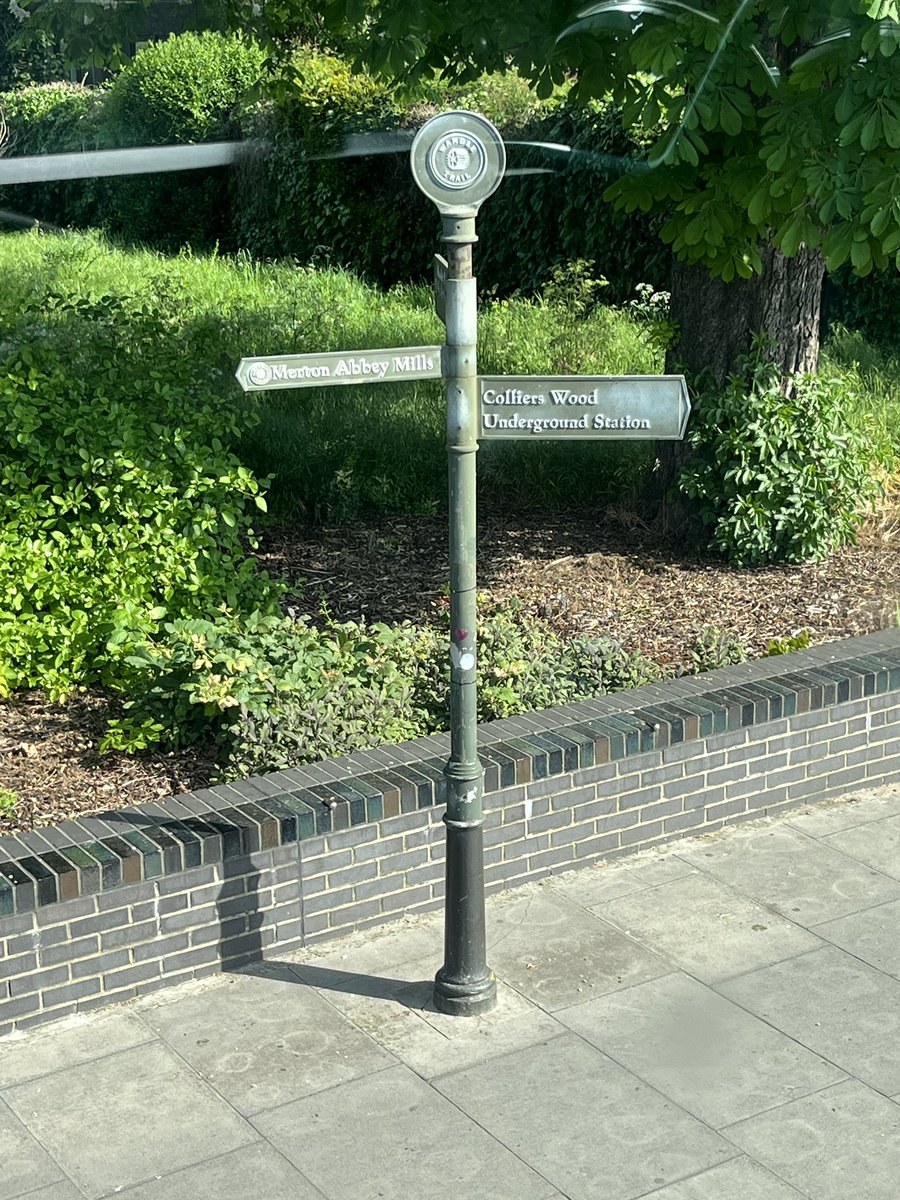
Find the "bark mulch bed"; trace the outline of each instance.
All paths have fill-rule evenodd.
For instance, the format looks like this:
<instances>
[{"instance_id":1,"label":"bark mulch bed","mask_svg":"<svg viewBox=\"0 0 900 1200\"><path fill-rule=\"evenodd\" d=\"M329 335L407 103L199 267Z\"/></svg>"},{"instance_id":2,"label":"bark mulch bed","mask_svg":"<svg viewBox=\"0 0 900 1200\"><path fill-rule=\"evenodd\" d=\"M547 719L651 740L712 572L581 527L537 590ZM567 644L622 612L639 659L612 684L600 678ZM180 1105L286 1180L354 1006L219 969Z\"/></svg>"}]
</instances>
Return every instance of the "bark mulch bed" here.
<instances>
[{"instance_id":1,"label":"bark mulch bed","mask_svg":"<svg viewBox=\"0 0 900 1200\"><path fill-rule=\"evenodd\" d=\"M741 638L752 656L764 654L771 639L809 630L811 643L834 640L895 624L900 600L900 556L890 521L871 522L857 546L846 549L820 564L739 571L706 558L685 558L637 520L611 512L567 515L493 514L481 517L479 536L479 580L482 593L501 600L515 596L562 631L603 633L672 668L689 664L689 644L704 627L715 626ZM0 833L56 822L74 815L142 802L209 784L216 768L210 753L195 750L137 758L118 754L99 755L96 748L116 705L99 693L82 694L63 705L49 703L38 693L28 693L0 705L0 788L12 789L20 799L10 810L0 809ZM290 606L312 614L327 612L335 618L417 622L441 619L446 610L447 550L444 518L405 519L339 528L272 528L264 534L257 555L261 565L291 582Z\"/></svg>"}]
</instances>

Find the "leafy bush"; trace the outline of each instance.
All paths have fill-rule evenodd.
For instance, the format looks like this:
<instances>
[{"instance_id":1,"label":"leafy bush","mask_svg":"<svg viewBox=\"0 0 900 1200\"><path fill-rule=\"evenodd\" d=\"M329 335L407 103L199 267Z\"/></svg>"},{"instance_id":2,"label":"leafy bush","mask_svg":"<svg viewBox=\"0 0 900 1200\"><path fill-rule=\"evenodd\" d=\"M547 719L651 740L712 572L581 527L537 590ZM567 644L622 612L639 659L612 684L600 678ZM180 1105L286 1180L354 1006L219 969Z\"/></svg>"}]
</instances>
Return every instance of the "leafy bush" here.
<instances>
[{"instance_id":1,"label":"leafy bush","mask_svg":"<svg viewBox=\"0 0 900 1200\"><path fill-rule=\"evenodd\" d=\"M101 141L102 113L102 94L96 90L69 83L50 83L27 86L0 95L0 110L8 126L7 153L14 155L34 155L96 148ZM42 221L61 224L79 224L97 216L97 183L91 179L8 186L3 191L3 207Z\"/></svg>"},{"instance_id":2,"label":"leafy bush","mask_svg":"<svg viewBox=\"0 0 900 1200\"><path fill-rule=\"evenodd\" d=\"M785 637L771 639L768 643L765 656L776 656L793 653L807 649L810 645L810 632L807 628Z\"/></svg>"},{"instance_id":3,"label":"leafy bush","mask_svg":"<svg viewBox=\"0 0 900 1200\"><path fill-rule=\"evenodd\" d=\"M127 656L125 717L110 724L104 747L136 751L161 743L171 747L211 740L220 742L230 773L244 773L337 755L349 750L414 735L417 731L409 705L411 686L391 657L392 647L407 634L380 626L329 623L323 633L310 626L308 619L256 614L240 617L228 613L214 620L180 620L166 623L155 638L145 640Z\"/></svg>"},{"instance_id":4,"label":"leafy bush","mask_svg":"<svg viewBox=\"0 0 900 1200\"><path fill-rule=\"evenodd\" d=\"M689 644L689 651L694 673L700 673L725 667L747 661L748 655L746 647L738 636L713 626L702 629L696 638Z\"/></svg>"},{"instance_id":5,"label":"leafy bush","mask_svg":"<svg viewBox=\"0 0 900 1200\"><path fill-rule=\"evenodd\" d=\"M120 686L126 695L124 716L110 725L104 747L131 750L205 742L218 743L226 776L276 769L443 730L448 726L449 662L447 632L438 628L327 622L317 630L305 616L294 622L285 617L223 614L212 620L175 620L130 650ZM514 602L484 611L481 619L479 720L489 720L640 684L659 677L661 669L641 655L629 653L610 640L582 638L568 643Z\"/></svg>"},{"instance_id":6,"label":"leafy bush","mask_svg":"<svg viewBox=\"0 0 900 1200\"><path fill-rule=\"evenodd\" d=\"M107 119L113 123L123 144L137 145L218 141L234 132L238 108L261 79L266 52L252 40L238 35L190 32L147 44L113 80L107 103Z\"/></svg>"},{"instance_id":7,"label":"leafy bush","mask_svg":"<svg viewBox=\"0 0 900 1200\"><path fill-rule=\"evenodd\" d=\"M238 112L262 75L265 53L256 43L240 36L190 32L146 45L115 78L105 99L103 117L110 140L116 145L182 144L225 140L238 133ZM173 249L185 244L209 246L228 238L227 194L230 176L228 167L207 170L104 181L99 216L104 227L128 239Z\"/></svg>"},{"instance_id":8,"label":"leafy bush","mask_svg":"<svg viewBox=\"0 0 900 1200\"><path fill-rule=\"evenodd\" d=\"M710 545L738 565L815 561L852 540L866 508L879 491L869 469L869 457L863 436L848 426L845 381L832 374L793 379L791 394L784 393L777 368L766 360L765 345L759 342L743 364L745 375L733 376L723 393L701 397L696 405L689 437L694 453L693 461L682 473L679 485L685 494L700 501L700 518L713 529Z\"/></svg>"},{"instance_id":9,"label":"leafy bush","mask_svg":"<svg viewBox=\"0 0 900 1200\"><path fill-rule=\"evenodd\" d=\"M604 189L635 153L609 105L597 111L567 109L560 98L543 104L514 72L486 76L461 87L435 83L425 96L405 97L364 74L353 74L344 60L304 46L292 63L301 82L258 111L250 132L276 149L247 159L241 171L233 211L236 224L235 240L257 256L323 260L344 265L383 285L420 280L428 274L440 226L434 207L412 183L406 153L374 153L365 157L328 158L351 135L373 131L411 134L439 109L471 106L493 121L509 140L510 165L550 169L550 173L508 177L479 215L478 271L483 290L507 294L517 289L538 292L556 264L578 259L597 259L611 278L611 297L624 299L640 279L666 280L669 262L649 218L620 216L601 200ZM535 146L535 141L572 145L573 153Z\"/></svg>"},{"instance_id":10,"label":"leafy bush","mask_svg":"<svg viewBox=\"0 0 900 1200\"><path fill-rule=\"evenodd\" d=\"M41 83L62 78L65 73L64 63L57 47L49 36L44 34L30 40L27 47L17 47L14 42L25 16L21 7L17 6L18 12L14 12L12 5L3 5L0 9L0 91L26 86L32 83Z\"/></svg>"},{"instance_id":11,"label":"leafy bush","mask_svg":"<svg viewBox=\"0 0 900 1200\"><path fill-rule=\"evenodd\" d=\"M211 615L223 604L246 610L275 603L275 590L245 557L241 538L249 533L248 500L264 506L257 481L227 448L241 427L237 409L218 398L223 373L187 371L197 350L192 330L163 319L152 304L109 295L95 299L43 292L2 315L9 333L0 361L0 518L5 532L0 551L0 692L37 685L59 697L83 682L118 680L118 649L172 617Z\"/></svg>"}]
</instances>

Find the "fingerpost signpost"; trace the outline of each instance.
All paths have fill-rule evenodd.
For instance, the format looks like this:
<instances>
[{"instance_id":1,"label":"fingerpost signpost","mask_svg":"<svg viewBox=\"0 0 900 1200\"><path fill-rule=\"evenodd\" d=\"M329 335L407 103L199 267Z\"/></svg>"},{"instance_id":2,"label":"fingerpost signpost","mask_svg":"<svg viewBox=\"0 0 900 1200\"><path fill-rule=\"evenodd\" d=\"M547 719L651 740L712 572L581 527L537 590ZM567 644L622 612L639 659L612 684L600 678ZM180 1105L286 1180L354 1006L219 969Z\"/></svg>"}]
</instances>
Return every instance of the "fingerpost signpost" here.
<instances>
[{"instance_id":1,"label":"fingerpost signpost","mask_svg":"<svg viewBox=\"0 0 900 1200\"><path fill-rule=\"evenodd\" d=\"M445 255L434 255L435 308L447 331L443 346L243 358L236 376L246 391L444 377L446 386L449 493L450 630L450 756L445 768L447 837L444 961L434 980L434 1002L439 1011L457 1015L480 1015L496 1003L496 982L486 959L483 852L483 769L477 754L476 459L479 439L682 439L691 410L683 376L560 377L477 377L477 287L471 263L478 207L498 188L506 167L505 147L494 125L475 113L456 111L435 116L418 131L411 148L411 170L417 186L439 208Z\"/></svg>"},{"instance_id":2,"label":"fingerpost signpost","mask_svg":"<svg viewBox=\"0 0 900 1200\"><path fill-rule=\"evenodd\" d=\"M317 387L444 377L446 385L449 476L449 536L451 589L450 690L451 753L445 769L447 842L444 963L434 979L435 1007L449 1014L476 1015L488 1011L496 1002L496 982L486 960L484 915L482 769L477 753L476 550L476 455L479 439L682 439L691 410L683 376L561 377L477 377L477 288L471 264L478 207L498 188L506 168L505 147L495 127L476 113L457 111L435 116L420 129L411 146L411 168L416 184L439 209L445 255L434 255L435 308L446 329L444 345L242 358L235 374L245 391ZM243 145L231 142L211 145L158 147L8 158L0 162L0 184L194 169L231 163L242 153Z\"/></svg>"}]
</instances>

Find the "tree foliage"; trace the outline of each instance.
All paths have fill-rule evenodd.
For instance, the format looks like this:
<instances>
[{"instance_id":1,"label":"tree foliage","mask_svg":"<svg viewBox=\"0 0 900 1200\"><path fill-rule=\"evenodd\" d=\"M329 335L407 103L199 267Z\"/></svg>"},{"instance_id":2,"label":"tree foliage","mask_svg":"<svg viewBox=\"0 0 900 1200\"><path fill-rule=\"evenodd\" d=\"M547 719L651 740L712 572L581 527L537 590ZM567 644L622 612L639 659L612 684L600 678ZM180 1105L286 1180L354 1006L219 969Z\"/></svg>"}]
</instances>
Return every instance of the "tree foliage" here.
<instances>
[{"instance_id":1,"label":"tree foliage","mask_svg":"<svg viewBox=\"0 0 900 1200\"><path fill-rule=\"evenodd\" d=\"M663 208L670 214L663 235L683 261L702 263L726 280L760 272L760 246L771 241L790 258L802 247L822 248L829 270L848 262L859 275L900 263L900 7L898 0L605 0L586 6L560 0L544 5L498 0L486 7L481 0L331 0L324 16L336 36L354 30L357 59L371 68L413 80L439 73L470 77L487 68L516 65L543 95L569 78L574 102L610 95L622 111L624 123L652 142L645 161L614 184L609 195L625 210ZM285 35L288 8L297 14L298 3L275 4L276 23L266 4L267 37Z\"/></svg>"},{"instance_id":2,"label":"tree foliage","mask_svg":"<svg viewBox=\"0 0 900 1200\"><path fill-rule=\"evenodd\" d=\"M221 25L252 32L285 64L298 38L310 38L351 51L359 64L411 83L441 75L470 80L485 70L516 66L543 96L568 80L575 103L609 95L620 108L626 124L652 144L645 161L614 184L609 196L628 211L662 208L670 215L663 235L684 261L702 263L726 280L760 272L760 246L771 241L790 258L803 246L822 249L829 270L847 263L860 275L900 262L900 0L597 0L593 5L563 0L537 5L518 0L410 0L303 0L229 0L213 4L197 0L187 7L195 26ZM28 37L53 35L70 59L113 62L124 39L138 29L150 0L108 6L105 0L23 0Z\"/></svg>"}]
</instances>

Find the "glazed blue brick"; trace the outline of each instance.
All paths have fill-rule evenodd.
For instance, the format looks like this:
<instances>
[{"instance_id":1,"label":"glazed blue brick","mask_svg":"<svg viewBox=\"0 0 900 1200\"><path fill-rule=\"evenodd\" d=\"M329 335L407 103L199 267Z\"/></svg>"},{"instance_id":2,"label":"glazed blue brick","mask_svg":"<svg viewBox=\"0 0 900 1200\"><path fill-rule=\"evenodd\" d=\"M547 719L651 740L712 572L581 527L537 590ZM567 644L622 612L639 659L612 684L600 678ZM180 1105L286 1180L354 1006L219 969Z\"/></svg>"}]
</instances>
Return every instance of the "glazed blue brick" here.
<instances>
[{"instance_id":1,"label":"glazed blue brick","mask_svg":"<svg viewBox=\"0 0 900 1200\"><path fill-rule=\"evenodd\" d=\"M15 910L15 903L14 890L12 884L0 873L0 917L7 916L11 916Z\"/></svg>"},{"instance_id":2,"label":"glazed blue brick","mask_svg":"<svg viewBox=\"0 0 900 1200\"><path fill-rule=\"evenodd\" d=\"M142 832L147 839L158 847L161 854L162 870L163 874L171 874L181 870L183 866L183 859L180 844L160 827L151 823L142 826Z\"/></svg>"},{"instance_id":3,"label":"glazed blue brick","mask_svg":"<svg viewBox=\"0 0 900 1200\"><path fill-rule=\"evenodd\" d=\"M561 747L551 741L542 732L529 735L524 740L537 746L546 753L547 763L547 776L555 776L561 774L563 770L564 755Z\"/></svg>"},{"instance_id":4,"label":"glazed blue brick","mask_svg":"<svg viewBox=\"0 0 900 1200\"><path fill-rule=\"evenodd\" d=\"M479 756L486 764L490 764L496 768L498 775L498 782L493 790L499 790L515 786L516 778L516 769L515 760L502 752L498 745L491 745L479 747Z\"/></svg>"},{"instance_id":5,"label":"glazed blue brick","mask_svg":"<svg viewBox=\"0 0 900 1200\"><path fill-rule=\"evenodd\" d=\"M239 830L240 836L241 853L252 853L260 850L260 829L257 823L236 807L226 807L219 810L217 815L224 821L234 826Z\"/></svg>"},{"instance_id":6,"label":"glazed blue brick","mask_svg":"<svg viewBox=\"0 0 900 1200\"><path fill-rule=\"evenodd\" d=\"M560 736L574 743L577 748L578 760L577 764L578 768L585 768L595 765L594 740L576 726L566 726L554 731ZM567 765L567 770L575 770Z\"/></svg>"},{"instance_id":7,"label":"glazed blue brick","mask_svg":"<svg viewBox=\"0 0 900 1200\"><path fill-rule=\"evenodd\" d=\"M35 882L17 863L9 862L0 862L0 878L5 878L14 891L15 907L15 913L34 912L37 906L37 891Z\"/></svg>"},{"instance_id":8,"label":"glazed blue brick","mask_svg":"<svg viewBox=\"0 0 900 1200\"><path fill-rule=\"evenodd\" d=\"M279 841L282 846L297 842L299 838L299 815L297 810L290 807L286 802L287 797L278 795L271 795L260 799L259 806L278 821L279 829ZM313 815L308 811L307 820L308 836L312 836L315 832Z\"/></svg>"},{"instance_id":9,"label":"glazed blue brick","mask_svg":"<svg viewBox=\"0 0 900 1200\"><path fill-rule=\"evenodd\" d=\"M578 743L566 736L564 730L546 730L541 733L541 738L547 743L558 746L562 753L562 771L569 772L579 769L580 748Z\"/></svg>"},{"instance_id":10,"label":"glazed blue brick","mask_svg":"<svg viewBox=\"0 0 900 1200\"><path fill-rule=\"evenodd\" d=\"M73 864L56 851L48 851L38 856L57 877L59 899L63 901L76 898L80 895L80 883L77 871Z\"/></svg>"},{"instance_id":11,"label":"glazed blue brick","mask_svg":"<svg viewBox=\"0 0 900 1200\"><path fill-rule=\"evenodd\" d=\"M198 837L186 826L179 820L165 819L160 826L168 835L181 844L184 869L191 869L202 865L202 846Z\"/></svg>"},{"instance_id":12,"label":"glazed blue brick","mask_svg":"<svg viewBox=\"0 0 900 1200\"><path fill-rule=\"evenodd\" d=\"M218 831L211 826L207 820L194 816L188 816L180 819L179 824L189 831L198 841L200 852L200 864L209 865L223 861L223 848L222 839Z\"/></svg>"},{"instance_id":13,"label":"glazed blue brick","mask_svg":"<svg viewBox=\"0 0 900 1200\"><path fill-rule=\"evenodd\" d=\"M314 817L315 835L323 835L333 831L333 822L331 812L325 804L307 788L289 792L285 795L284 800L290 806L297 804L304 805ZM302 810L298 810L298 822L302 815ZM313 836L304 834L303 836Z\"/></svg>"},{"instance_id":14,"label":"glazed blue brick","mask_svg":"<svg viewBox=\"0 0 900 1200\"><path fill-rule=\"evenodd\" d=\"M274 817L253 800L236 806L238 811L255 823L258 829L259 848L263 850L277 849L280 845L279 823Z\"/></svg>"},{"instance_id":15,"label":"glazed blue brick","mask_svg":"<svg viewBox=\"0 0 900 1200\"><path fill-rule=\"evenodd\" d=\"M124 840L134 846L143 857L144 869L144 879L148 880L160 877L163 873L163 865L162 854L158 847L140 831L125 830L122 835Z\"/></svg>"},{"instance_id":16,"label":"glazed blue brick","mask_svg":"<svg viewBox=\"0 0 900 1200\"><path fill-rule=\"evenodd\" d=\"M99 841L95 841L87 844L84 848L99 863L100 871L101 888L105 891L120 886L122 881L121 863L119 859L109 848Z\"/></svg>"},{"instance_id":17,"label":"glazed blue brick","mask_svg":"<svg viewBox=\"0 0 900 1200\"><path fill-rule=\"evenodd\" d=\"M531 777L534 782L546 778L550 775L547 750L531 737L524 737L512 740L508 743L512 748L527 756L531 764Z\"/></svg>"},{"instance_id":18,"label":"glazed blue brick","mask_svg":"<svg viewBox=\"0 0 900 1200\"><path fill-rule=\"evenodd\" d=\"M611 730L618 732L622 735L624 747L621 757L636 755L641 752L642 744L642 725L633 719L629 720L626 714L616 714L603 718L602 725ZM612 756L612 742L611 744L611 758Z\"/></svg>"},{"instance_id":19,"label":"glazed blue brick","mask_svg":"<svg viewBox=\"0 0 900 1200\"><path fill-rule=\"evenodd\" d=\"M59 899L56 877L45 864L41 862L32 854L19 860L19 866L35 880L37 901L38 905L46 905L54 903Z\"/></svg>"}]
</instances>

